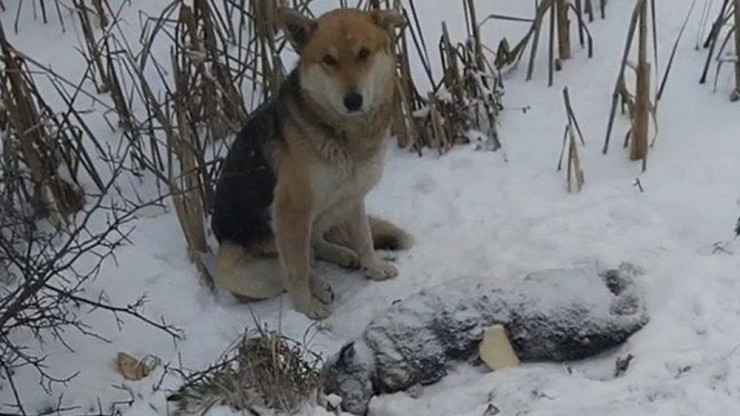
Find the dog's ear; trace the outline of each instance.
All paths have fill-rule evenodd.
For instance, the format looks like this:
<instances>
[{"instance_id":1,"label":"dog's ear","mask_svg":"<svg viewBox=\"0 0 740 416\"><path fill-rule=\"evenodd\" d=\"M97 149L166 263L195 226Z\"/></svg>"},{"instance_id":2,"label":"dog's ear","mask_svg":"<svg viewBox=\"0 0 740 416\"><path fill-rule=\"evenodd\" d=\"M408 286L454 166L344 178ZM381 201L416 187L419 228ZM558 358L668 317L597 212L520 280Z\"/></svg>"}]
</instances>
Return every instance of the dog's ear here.
<instances>
[{"instance_id":1,"label":"dog's ear","mask_svg":"<svg viewBox=\"0 0 740 416\"><path fill-rule=\"evenodd\" d=\"M386 30L392 30L398 27L402 27L406 22L403 14L396 10L389 9L385 10L374 10L370 12L373 22L377 25Z\"/></svg>"},{"instance_id":2,"label":"dog's ear","mask_svg":"<svg viewBox=\"0 0 740 416\"><path fill-rule=\"evenodd\" d=\"M317 25L316 21L305 16L294 10L287 8L280 8L278 11L278 15L288 38L296 52L300 54L303 48L309 41Z\"/></svg>"}]
</instances>

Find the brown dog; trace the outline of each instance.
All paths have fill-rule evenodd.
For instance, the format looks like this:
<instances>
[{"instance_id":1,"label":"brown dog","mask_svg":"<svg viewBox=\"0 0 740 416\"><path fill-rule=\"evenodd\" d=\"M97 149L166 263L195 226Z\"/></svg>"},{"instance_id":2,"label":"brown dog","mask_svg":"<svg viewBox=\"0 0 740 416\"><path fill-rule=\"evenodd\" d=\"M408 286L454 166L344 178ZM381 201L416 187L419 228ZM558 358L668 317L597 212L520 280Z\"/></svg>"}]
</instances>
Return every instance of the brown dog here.
<instances>
[{"instance_id":1,"label":"brown dog","mask_svg":"<svg viewBox=\"0 0 740 416\"><path fill-rule=\"evenodd\" d=\"M362 11L351 9L334 10L313 21L292 10L281 9L281 17L287 34L300 58L297 68L293 70L277 95L255 111L230 150L218 183L212 227L221 244L214 278L217 284L237 295L251 299L271 298L288 289L296 309L314 319L327 318L334 292L312 273L313 257L349 267L360 267L369 279L384 280L397 276L396 267L376 257L375 248L404 249L411 245L411 238L396 226L367 217L363 198L380 181L392 110L395 64L393 49L393 30L403 24L403 16L394 11Z\"/></svg>"}]
</instances>

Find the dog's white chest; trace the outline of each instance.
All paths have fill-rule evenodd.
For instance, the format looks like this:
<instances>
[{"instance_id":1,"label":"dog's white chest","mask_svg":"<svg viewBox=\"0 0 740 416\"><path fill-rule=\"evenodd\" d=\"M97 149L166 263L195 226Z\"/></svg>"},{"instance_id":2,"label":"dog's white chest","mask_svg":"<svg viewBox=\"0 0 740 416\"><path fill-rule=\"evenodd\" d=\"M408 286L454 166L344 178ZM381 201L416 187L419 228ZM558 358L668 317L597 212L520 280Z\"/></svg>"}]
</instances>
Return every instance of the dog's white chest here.
<instances>
[{"instance_id":1,"label":"dog's white chest","mask_svg":"<svg viewBox=\"0 0 740 416\"><path fill-rule=\"evenodd\" d=\"M315 202L322 210L333 206L345 200L350 199L362 198L373 188L377 185L381 178L383 167L383 157L380 155L366 161L354 163L350 166L339 166L321 165L316 167L312 173L312 182L313 194Z\"/></svg>"}]
</instances>

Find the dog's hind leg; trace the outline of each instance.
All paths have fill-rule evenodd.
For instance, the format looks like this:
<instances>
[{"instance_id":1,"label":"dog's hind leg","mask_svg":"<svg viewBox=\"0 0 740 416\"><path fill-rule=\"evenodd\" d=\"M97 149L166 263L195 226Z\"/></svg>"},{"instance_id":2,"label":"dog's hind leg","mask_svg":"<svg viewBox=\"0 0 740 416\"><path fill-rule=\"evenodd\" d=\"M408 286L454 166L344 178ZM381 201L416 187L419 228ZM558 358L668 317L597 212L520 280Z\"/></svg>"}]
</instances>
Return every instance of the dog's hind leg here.
<instances>
[{"instance_id":1,"label":"dog's hind leg","mask_svg":"<svg viewBox=\"0 0 740 416\"><path fill-rule=\"evenodd\" d=\"M223 242L220 247L217 258L214 279L216 285L230 292L243 301L267 299L279 296L284 290L280 266L277 258L256 256L238 244Z\"/></svg>"},{"instance_id":2,"label":"dog's hind leg","mask_svg":"<svg viewBox=\"0 0 740 416\"><path fill-rule=\"evenodd\" d=\"M314 254L316 259L331 263L333 263L345 268L354 269L359 268L359 258L356 252L347 245L347 246L337 244L330 242L322 235L315 237L312 243Z\"/></svg>"}]
</instances>

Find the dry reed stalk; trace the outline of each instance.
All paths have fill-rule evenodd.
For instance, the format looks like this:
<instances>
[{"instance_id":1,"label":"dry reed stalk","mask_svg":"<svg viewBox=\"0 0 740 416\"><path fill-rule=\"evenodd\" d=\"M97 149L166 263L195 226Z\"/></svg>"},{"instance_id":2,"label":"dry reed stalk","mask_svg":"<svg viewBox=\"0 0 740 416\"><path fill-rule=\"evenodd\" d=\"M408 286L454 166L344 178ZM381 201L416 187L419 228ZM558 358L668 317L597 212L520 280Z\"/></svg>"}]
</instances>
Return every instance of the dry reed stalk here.
<instances>
[{"instance_id":1,"label":"dry reed stalk","mask_svg":"<svg viewBox=\"0 0 740 416\"><path fill-rule=\"evenodd\" d=\"M708 52L701 78L699 83L704 83L707 81L709 69L714 60L716 64L714 88L716 92L721 70L724 63L732 62L734 69L734 87L730 95L730 100L733 102L740 100L740 54L740 30L736 29L740 26L740 5L737 0L724 0L710 32L704 44L704 48L708 48ZM734 41L735 47L731 53L726 51L731 41ZM723 34L723 28L727 28L727 32Z\"/></svg>"},{"instance_id":2,"label":"dry reed stalk","mask_svg":"<svg viewBox=\"0 0 740 416\"><path fill-rule=\"evenodd\" d=\"M740 100L740 0L734 0L733 6L734 28L735 50L735 89L731 96L731 101L736 101Z\"/></svg>"},{"instance_id":3,"label":"dry reed stalk","mask_svg":"<svg viewBox=\"0 0 740 416\"><path fill-rule=\"evenodd\" d=\"M552 0L543 0L537 10L532 27L525 38L528 42L530 34L533 38L530 53L530 58L526 80L528 81L532 79L534 71L534 64L537 51L542 23L546 13L552 4Z\"/></svg>"},{"instance_id":4,"label":"dry reed stalk","mask_svg":"<svg viewBox=\"0 0 740 416\"><path fill-rule=\"evenodd\" d=\"M464 5L468 34L466 42L455 44L451 42L446 24L442 22L442 35L439 42L439 50L442 63L443 74L441 82L436 82L431 74L425 43L421 34L413 32L419 30L418 20L410 31L419 55L422 59L434 89L425 99L419 98L416 88L411 79L408 64L408 51L402 34L400 46L400 77L401 81L398 93L401 98L401 110L414 116L403 125L410 127L403 133L411 138L404 138L403 144L409 144L412 149L420 153L426 147L437 150L441 154L447 152L454 144L470 142L466 134L473 129L482 129L488 140L478 147L493 150L501 148L496 125L501 106L500 102L502 86L498 72L489 64L483 52L485 48L482 43L474 4L469 0L465 0Z\"/></svg>"},{"instance_id":5,"label":"dry reed stalk","mask_svg":"<svg viewBox=\"0 0 740 416\"><path fill-rule=\"evenodd\" d=\"M730 20L732 13L732 5L731 0L723 0L723 3L706 41L703 46L710 49L709 50L700 81L702 84L706 82L710 65L723 27Z\"/></svg>"},{"instance_id":6,"label":"dry reed stalk","mask_svg":"<svg viewBox=\"0 0 740 416\"><path fill-rule=\"evenodd\" d=\"M585 145L584 138L572 107L569 92L566 86L562 92L568 121L565 129L561 151L557 169L558 171L562 170L562 165L564 154L567 147L568 155L567 181L568 191L571 192L575 189L576 192L580 192L585 181L585 178L581 163L581 158L576 137L577 132L581 145Z\"/></svg>"},{"instance_id":7,"label":"dry reed stalk","mask_svg":"<svg viewBox=\"0 0 740 416\"><path fill-rule=\"evenodd\" d=\"M461 78L458 62L456 50L451 43L447 27L446 22L442 22L442 43L441 48L444 70L444 83L448 90L452 95L455 101L459 102L463 102L465 98L464 84Z\"/></svg>"},{"instance_id":8,"label":"dry reed stalk","mask_svg":"<svg viewBox=\"0 0 740 416\"><path fill-rule=\"evenodd\" d=\"M7 41L0 23L0 46L4 68L0 74L0 88L2 92L3 107L7 110L9 133L5 143L11 143L9 147L18 151L19 161L28 167L34 188L32 200L37 217L48 216L57 229L65 228L69 223L68 216L82 209L85 201L83 193L79 187L63 179L60 175L60 168L65 167L75 178L81 155L74 148L67 151L61 148L62 143L74 143L67 137L60 137L67 133L57 129L62 126L54 119L54 113L45 103L35 86L23 59L16 54L14 49ZM52 127L58 128L53 132Z\"/></svg>"},{"instance_id":9,"label":"dry reed stalk","mask_svg":"<svg viewBox=\"0 0 740 416\"><path fill-rule=\"evenodd\" d=\"M594 8L592 2L592 0L585 0L584 9L584 13L588 15L589 17L589 22L593 22L595 20L594 17Z\"/></svg>"},{"instance_id":10,"label":"dry reed stalk","mask_svg":"<svg viewBox=\"0 0 740 416\"><path fill-rule=\"evenodd\" d=\"M228 47L226 41L220 33L225 30L217 24L216 14L212 6L205 0L195 0L194 5L194 13L184 16L184 24L189 28L186 32L188 36L182 40L181 46L191 45L194 53L205 53L206 60L202 62L196 55L187 54L200 77L200 83L199 87L203 95L203 106L200 110L202 122L206 122L212 133L213 139L218 140L230 134L235 133L246 120L246 112L243 106L243 101L236 87L236 83L223 58L223 51ZM181 10L187 10L184 6Z\"/></svg>"},{"instance_id":11,"label":"dry reed stalk","mask_svg":"<svg viewBox=\"0 0 740 416\"><path fill-rule=\"evenodd\" d=\"M667 63L665 72L660 83L656 97L656 108L658 102L662 98L667 82L676 54L678 50L678 46L691 16L697 0L693 0L690 6L686 16L681 27L674 43Z\"/></svg>"},{"instance_id":12,"label":"dry reed stalk","mask_svg":"<svg viewBox=\"0 0 740 416\"><path fill-rule=\"evenodd\" d=\"M94 62L97 69L98 76L100 79L100 84L94 79L98 93L104 93L110 91L110 87L106 67L103 63L101 50L101 46L95 38L87 7L82 0L74 0L73 3L77 12L80 22L87 52L90 60Z\"/></svg>"},{"instance_id":13,"label":"dry reed stalk","mask_svg":"<svg viewBox=\"0 0 740 416\"><path fill-rule=\"evenodd\" d=\"M259 68L255 67L255 72L260 71L262 76L253 78L263 80L262 90L264 99L277 93L284 80L283 64L279 57L280 46L277 41L277 35L280 25L277 13L278 4L276 0L250 1L250 8L252 35L255 40L252 53L259 61Z\"/></svg>"},{"instance_id":14,"label":"dry reed stalk","mask_svg":"<svg viewBox=\"0 0 740 416\"><path fill-rule=\"evenodd\" d=\"M556 1L558 36L558 45L559 59L563 61L571 58L570 24L568 16L568 0L556 0Z\"/></svg>"},{"instance_id":15,"label":"dry reed stalk","mask_svg":"<svg viewBox=\"0 0 740 416\"><path fill-rule=\"evenodd\" d=\"M184 69L174 53L172 58L175 87L180 93L174 95L173 109L178 128L167 136L168 149L172 152L179 162L179 172L170 176L170 189L172 193L174 206L188 244L190 258L198 268L201 275L207 282L211 281L206 267L203 260L208 252L205 229L206 207L205 196L199 173L202 172L201 157L198 153L199 145L197 141L197 133L192 127L190 118L192 102L188 95L182 92L189 90L188 69Z\"/></svg>"},{"instance_id":16,"label":"dry reed stalk","mask_svg":"<svg viewBox=\"0 0 740 416\"><path fill-rule=\"evenodd\" d=\"M105 29L109 24L108 16L105 11L104 2L107 7L107 0L92 0L93 6L97 14L100 26L101 29Z\"/></svg>"},{"instance_id":17,"label":"dry reed stalk","mask_svg":"<svg viewBox=\"0 0 740 416\"><path fill-rule=\"evenodd\" d=\"M637 0L631 19L621 66L612 97L612 105L604 144L603 153L607 153L611 134L616 114L617 105L621 97L623 113L625 105L629 110L631 121L631 127L625 137L625 148L631 141L630 160L642 160L642 170L646 169L647 154L649 146L648 136L651 115L655 124L655 135L658 131L656 114L657 110L657 94L655 100L651 99L651 75L650 70L651 66L647 58L648 39L650 22L648 13L650 7L655 4L646 0ZM637 79L634 96L629 91L625 78L625 71L629 66L628 59L636 31L638 34L638 62L635 70ZM653 41L654 55L657 56L657 42ZM654 37L657 30L653 27L652 33ZM664 78L668 76L669 66ZM653 19L652 24L656 24Z\"/></svg>"},{"instance_id":18,"label":"dry reed stalk","mask_svg":"<svg viewBox=\"0 0 740 416\"><path fill-rule=\"evenodd\" d=\"M632 140L630 155L631 160L643 160L647 159L650 110L650 65L647 61L648 16L648 2L643 0L639 16L638 53L637 80L636 92L635 113L633 117Z\"/></svg>"},{"instance_id":19,"label":"dry reed stalk","mask_svg":"<svg viewBox=\"0 0 740 416\"><path fill-rule=\"evenodd\" d=\"M568 11L572 12L578 24L580 43L583 48L587 39L588 55L590 59L593 55L593 39L583 17L585 12L581 0L576 0L575 5L567 0L544 0L538 3L533 20L520 19L503 16L496 16L496 18L507 20L524 21L530 23L530 27L526 34L513 48L509 47L508 39L504 38L499 45L495 62L496 68L501 69L507 66L516 67L522 58L527 47L531 48L526 78L529 82L533 77L535 66L535 60L539 47L540 33L548 12L550 12L550 18L548 82L549 87L553 84L554 70L559 67L563 60L572 55L570 44L570 33L568 15ZM558 47L560 59L556 62L554 55L555 31L556 19L558 31Z\"/></svg>"},{"instance_id":20,"label":"dry reed stalk","mask_svg":"<svg viewBox=\"0 0 740 416\"><path fill-rule=\"evenodd\" d=\"M431 127L431 132L430 136L433 141L429 147L437 150L440 155L444 154L453 146L447 130L448 123L445 120L442 114L443 110L440 102L434 94L435 93L429 93L428 97L429 109L429 119Z\"/></svg>"},{"instance_id":21,"label":"dry reed stalk","mask_svg":"<svg viewBox=\"0 0 740 416\"><path fill-rule=\"evenodd\" d=\"M555 56L554 52L555 36L556 15L557 11L555 5L555 0L550 0L550 20L549 43L549 48L548 71L548 86L552 86L554 82Z\"/></svg>"},{"instance_id":22,"label":"dry reed stalk","mask_svg":"<svg viewBox=\"0 0 740 416\"><path fill-rule=\"evenodd\" d=\"M114 104L119 120L118 125L128 132L133 131L136 125L130 103L125 94L115 66L115 60L114 55L111 51L108 37L105 40L105 47L106 53L104 57L106 61L106 66L107 80L109 92Z\"/></svg>"},{"instance_id":23,"label":"dry reed stalk","mask_svg":"<svg viewBox=\"0 0 740 416\"><path fill-rule=\"evenodd\" d=\"M407 95L408 75L401 74L396 77L396 85L394 97L395 103L395 108L392 128L393 134L397 135L398 145L402 148L408 148L415 149L420 152L422 147L413 114L412 102Z\"/></svg>"},{"instance_id":24,"label":"dry reed stalk","mask_svg":"<svg viewBox=\"0 0 740 416\"><path fill-rule=\"evenodd\" d=\"M395 34L396 66L394 98L394 111L391 129L392 134L396 136L398 147L407 148L419 152L426 145L418 122L414 117L414 113L420 110L423 103L418 97L417 89L412 76L409 55L408 37L406 29ZM409 15L407 11L401 8L400 1L396 0L392 4L387 0L383 3L376 1L368 1L364 7L373 9L382 8L390 8L404 12L408 21Z\"/></svg>"},{"instance_id":25,"label":"dry reed stalk","mask_svg":"<svg viewBox=\"0 0 740 416\"><path fill-rule=\"evenodd\" d=\"M604 146L602 151L605 155L608 151L612 129L616 114L616 109L621 97L623 105L629 101L624 98L629 96L626 86L625 73L628 66L628 61L642 5L645 0L638 0L633 12L628 30L626 43L621 62L620 68L615 87L612 94L612 102ZM632 116L632 110L629 115Z\"/></svg>"},{"instance_id":26,"label":"dry reed stalk","mask_svg":"<svg viewBox=\"0 0 740 416\"><path fill-rule=\"evenodd\" d=\"M483 49L480 32L480 27L476 12L474 0L465 0L464 4L466 12L466 26L468 29L468 39L472 39L476 66L479 71L485 71L485 58L483 54Z\"/></svg>"}]
</instances>

